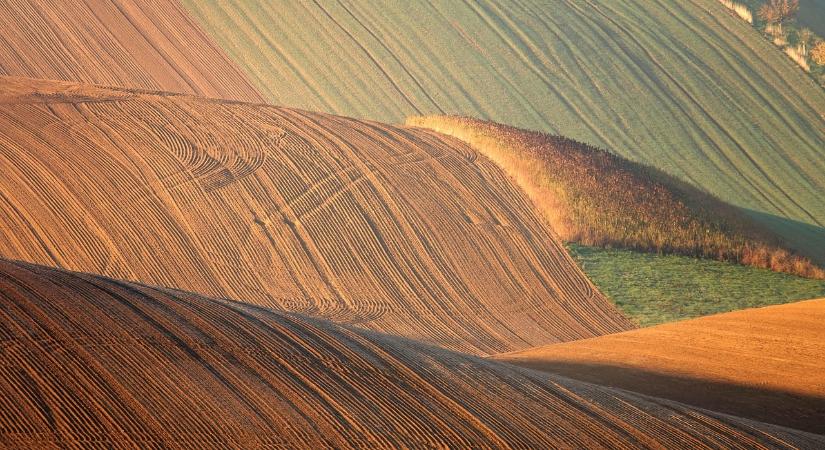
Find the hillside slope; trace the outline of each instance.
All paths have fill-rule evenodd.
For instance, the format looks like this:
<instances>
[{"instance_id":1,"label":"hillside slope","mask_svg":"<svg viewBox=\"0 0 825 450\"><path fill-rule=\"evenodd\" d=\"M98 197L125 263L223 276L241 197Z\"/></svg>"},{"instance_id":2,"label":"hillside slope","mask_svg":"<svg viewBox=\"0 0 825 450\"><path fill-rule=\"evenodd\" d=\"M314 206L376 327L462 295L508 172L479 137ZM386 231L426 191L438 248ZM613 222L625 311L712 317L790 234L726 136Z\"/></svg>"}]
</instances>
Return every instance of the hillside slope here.
<instances>
[{"instance_id":1,"label":"hillside slope","mask_svg":"<svg viewBox=\"0 0 825 450\"><path fill-rule=\"evenodd\" d=\"M702 407L825 434L825 350L821 344L825 332L825 299L790 304L738 311L662 325L593 339L549 346L497 356L499 360L565 375L580 379L673 399Z\"/></svg>"},{"instance_id":2,"label":"hillside slope","mask_svg":"<svg viewBox=\"0 0 825 450\"><path fill-rule=\"evenodd\" d=\"M825 270L789 248L783 240L734 207L703 191L650 167L633 162L604 150L566 138L461 116L408 117L406 124L430 129L458 138L495 162L522 187L559 237L565 241L593 246L626 248L655 253L664 253L716 259L817 279L825 279Z\"/></svg>"},{"instance_id":3,"label":"hillside slope","mask_svg":"<svg viewBox=\"0 0 825 450\"><path fill-rule=\"evenodd\" d=\"M0 85L0 195L0 224L8 238L0 240L0 256L194 291L217 297L242 298L259 305L295 311L476 353L493 353L631 329L631 324L597 291L535 213L530 202L496 165L458 141L429 132L275 107L21 79L6 79Z\"/></svg>"},{"instance_id":4,"label":"hillside slope","mask_svg":"<svg viewBox=\"0 0 825 450\"><path fill-rule=\"evenodd\" d=\"M32 447L77 445L134 446L249 448L268 447L309 448L461 447L692 448L810 448L825 445L824 437L701 411L671 402L625 393L528 371L379 334L353 330L322 321L176 291L170 291L89 275L0 260L0 393L0 445Z\"/></svg>"},{"instance_id":5,"label":"hillside slope","mask_svg":"<svg viewBox=\"0 0 825 450\"><path fill-rule=\"evenodd\" d=\"M734 205L753 210L753 215L821 263L825 262L825 120L825 92L749 25L730 14L717 0L519 1L503 7L494 2L396 2L366 1L296 2L264 0L241 2L205 2L182 0L192 14L248 75L263 95L279 104L385 121L402 121L409 115L456 113L561 135L615 151L631 159L651 165L704 188Z\"/></svg>"},{"instance_id":6,"label":"hillside slope","mask_svg":"<svg viewBox=\"0 0 825 450\"><path fill-rule=\"evenodd\" d=\"M198 26L176 0L154 0L150 2L131 0L86 0L67 2L44 0L0 0L0 75L7 75L82 82L136 88L161 90L257 102L262 99L238 69Z\"/></svg>"}]
</instances>

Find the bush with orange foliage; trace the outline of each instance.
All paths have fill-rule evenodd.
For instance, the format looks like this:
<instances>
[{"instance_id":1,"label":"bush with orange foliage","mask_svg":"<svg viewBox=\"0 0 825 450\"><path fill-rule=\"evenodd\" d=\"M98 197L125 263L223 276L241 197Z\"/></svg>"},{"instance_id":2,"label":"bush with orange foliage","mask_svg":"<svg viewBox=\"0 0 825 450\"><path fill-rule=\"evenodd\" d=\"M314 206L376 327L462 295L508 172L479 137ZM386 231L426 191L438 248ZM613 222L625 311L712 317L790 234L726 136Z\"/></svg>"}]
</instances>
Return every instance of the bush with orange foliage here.
<instances>
[{"instance_id":1,"label":"bush with orange foliage","mask_svg":"<svg viewBox=\"0 0 825 450\"><path fill-rule=\"evenodd\" d=\"M409 117L407 125L430 129L462 140L503 168L525 191L562 240L594 246L627 248L643 251L685 255L738 263L811 278L825 279L825 271L807 259L783 247L779 238L759 226L738 210L707 193L654 168L630 161L601 149L565 138L470 118L454 116Z\"/></svg>"},{"instance_id":2,"label":"bush with orange foliage","mask_svg":"<svg viewBox=\"0 0 825 450\"><path fill-rule=\"evenodd\" d=\"M811 58L816 64L825 66L825 41L820 41L815 45L811 51Z\"/></svg>"}]
</instances>

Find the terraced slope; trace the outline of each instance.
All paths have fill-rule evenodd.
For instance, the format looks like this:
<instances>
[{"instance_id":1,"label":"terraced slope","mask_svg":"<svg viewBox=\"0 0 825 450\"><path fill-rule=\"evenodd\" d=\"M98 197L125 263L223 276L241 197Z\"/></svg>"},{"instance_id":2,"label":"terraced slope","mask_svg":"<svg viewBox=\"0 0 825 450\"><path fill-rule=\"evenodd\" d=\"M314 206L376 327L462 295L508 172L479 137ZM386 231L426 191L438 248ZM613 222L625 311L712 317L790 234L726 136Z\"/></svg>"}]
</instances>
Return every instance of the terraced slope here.
<instances>
[{"instance_id":1,"label":"terraced slope","mask_svg":"<svg viewBox=\"0 0 825 450\"><path fill-rule=\"evenodd\" d=\"M383 335L342 327L331 323L234 302L20 263L0 261L0 393L0 446L71 446L78 445L248 448L268 446L298 448L456 447L707 448L722 446L733 448L810 448L825 445L824 437L701 411L675 403L617 391L529 371Z\"/></svg>"},{"instance_id":2,"label":"terraced slope","mask_svg":"<svg viewBox=\"0 0 825 450\"><path fill-rule=\"evenodd\" d=\"M480 157L459 141L432 133L283 108L21 79L6 79L0 83L0 194L0 222L5 238L0 241L0 256L198 292L217 297L242 298L255 304L309 314L475 353L492 353L622 331L633 326L596 290L534 212L530 202L495 164Z\"/></svg>"},{"instance_id":3,"label":"terraced slope","mask_svg":"<svg viewBox=\"0 0 825 450\"><path fill-rule=\"evenodd\" d=\"M83 0L70 2L43 0L1 0L0 5L0 75L7 75L83 82L135 88L162 90L258 102L262 99L238 69L199 27L175 0L154 0L150 2L135 0Z\"/></svg>"},{"instance_id":4,"label":"terraced slope","mask_svg":"<svg viewBox=\"0 0 825 450\"><path fill-rule=\"evenodd\" d=\"M825 434L825 350L821 344L825 333L825 299L732 312L652 327L588 340L549 346L497 356L499 360L648 394L685 402L702 407Z\"/></svg>"},{"instance_id":5,"label":"terraced slope","mask_svg":"<svg viewBox=\"0 0 825 450\"><path fill-rule=\"evenodd\" d=\"M731 15L717 0L521 1L502 7L495 2L404 2L360 1L298 2L267 0L236 2L182 2L270 101L297 107L388 121L403 121L406 116L434 113L456 113L561 135L615 151L631 159L650 164L704 188L734 205L753 210L753 215L791 241L796 248L825 263L825 118L825 93L747 23Z\"/></svg>"}]
</instances>

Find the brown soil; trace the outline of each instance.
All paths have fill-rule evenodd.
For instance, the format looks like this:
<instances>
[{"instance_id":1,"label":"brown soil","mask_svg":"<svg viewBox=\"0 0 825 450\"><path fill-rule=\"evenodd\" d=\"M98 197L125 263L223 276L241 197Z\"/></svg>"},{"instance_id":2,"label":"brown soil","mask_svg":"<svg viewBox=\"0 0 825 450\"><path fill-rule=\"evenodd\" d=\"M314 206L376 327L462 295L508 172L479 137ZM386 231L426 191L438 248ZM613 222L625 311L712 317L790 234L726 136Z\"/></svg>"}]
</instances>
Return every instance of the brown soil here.
<instances>
[{"instance_id":1,"label":"brown soil","mask_svg":"<svg viewBox=\"0 0 825 450\"><path fill-rule=\"evenodd\" d=\"M821 447L825 438L740 419L714 415L679 404L611 390L439 349L384 335L342 327L332 323L233 302L20 263L0 261L0 447L169 447L254 448L261 447L314 448L388 447L679 448L710 448Z\"/></svg>"},{"instance_id":2,"label":"brown soil","mask_svg":"<svg viewBox=\"0 0 825 450\"><path fill-rule=\"evenodd\" d=\"M535 213L531 203L493 162L478 158L467 145L431 132L269 106L19 79L4 79L0 86L0 194L0 227L10 230L0 244L0 256L176 288L312 315L478 354L495 353L631 329L632 325L596 290Z\"/></svg>"},{"instance_id":3,"label":"brown soil","mask_svg":"<svg viewBox=\"0 0 825 450\"><path fill-rule=\"evenodd\" d=\"M825 299L732 312L569 343L548 346L496 356L498 360L598 383L671 399L718 411L825 434L825 345Z\"/></svg>"},{"instance_id":4,"label":"brown soil","mask_svg":"<svg viewBox=\"0 0 825 450\"><path fill-rule=\"evenodd\" d=\"M238 69L174 0L89 0L67 1L37 0L0 0L0 75L7 75L82 82L136 88L161 90L248 101L262 101L261 97Z\"/></svg>"}]
</instances>

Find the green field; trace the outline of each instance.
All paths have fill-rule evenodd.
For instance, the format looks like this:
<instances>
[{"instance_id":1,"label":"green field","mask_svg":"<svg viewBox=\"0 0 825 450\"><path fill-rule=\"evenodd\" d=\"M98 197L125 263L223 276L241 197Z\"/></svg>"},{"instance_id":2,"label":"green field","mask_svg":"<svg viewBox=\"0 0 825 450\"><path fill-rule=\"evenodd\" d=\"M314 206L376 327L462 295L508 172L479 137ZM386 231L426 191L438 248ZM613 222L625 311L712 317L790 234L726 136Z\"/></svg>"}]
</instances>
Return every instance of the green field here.
<instances>
[{"instance_id":1,"label":"green field","mask_svg":"<svg viewBox=\"0 0 825 450\"><path fill-rule=\"evenodd\" d=\"M728 263L677 256L639 253L631 251L570 245L568 249L590 278L624 313L644 326L741 309L788 302L796 300L825 297L825 281L811 280Z\"/></svg>"},{"instance_id":2,"label":"green field","mask_svg":"<svg viewBox=\"0 0 825 450\"><path fill-rule=\"evenodd\" d=\"M787 238L795 248L825 263L825 140L825 92L751 26L732 15L716 0L621 0L606 2L582 0L523 0L501 7L490 1L385 2L380 0L307 2L250 0L242 2L183 1L195 18L246 72L255 85L275 103L385 121L403 121L406 116L430 113L461 113L512 125L557 133L613 150L629 158L655 166L706 189L733 204L753 211L757 218Z\"/></svg>"},{"instance_id":3,"label":"green field","mask_svg":"<svg viewBox=\"0 0 825 450\"><path fill-rule=\"evenodd\" d=\"M800 0L800 10L798 18L799 25L810 28L812 30L821 37L825 38L825 0Z\"/></svg>"}]
</instances>

